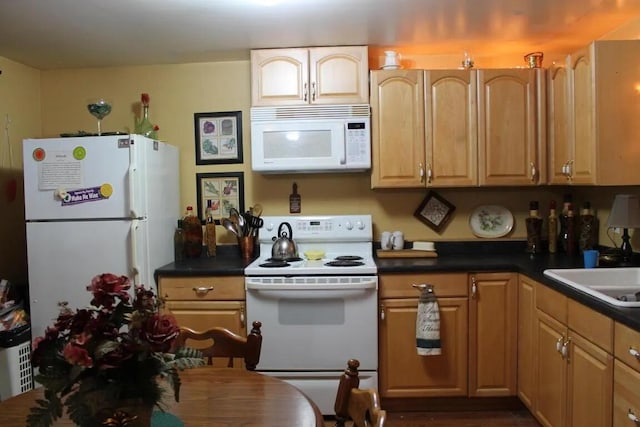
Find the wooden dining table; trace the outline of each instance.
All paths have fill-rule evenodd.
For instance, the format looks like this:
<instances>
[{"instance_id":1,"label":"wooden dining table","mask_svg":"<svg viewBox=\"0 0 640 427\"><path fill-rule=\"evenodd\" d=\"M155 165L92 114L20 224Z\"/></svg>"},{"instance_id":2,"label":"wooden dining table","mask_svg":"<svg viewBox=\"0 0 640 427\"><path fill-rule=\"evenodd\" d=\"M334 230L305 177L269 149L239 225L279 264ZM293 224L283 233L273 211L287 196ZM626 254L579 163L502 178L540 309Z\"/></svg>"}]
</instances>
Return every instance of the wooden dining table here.
<instances>
[{"instance_id":1,"label":"wooden dining table","mask_svg":"<svg viewBox=\"0 0 640 427\"><path fill-rule=\"evenodd\" d=\"M178 417L186 427L230 427L234 426L251 427L322 427L324 423L322 415L315 403L298 389L282 380L256 372L233 368L216 368L207 366L180 371L182 385L180 391L180 402L175 402L170 392L165 397L166 411ZM0 402L0 427L26 427L26 417L36 400L43 396L43 388L37 388ZM76 426L66 416L56 421L55 426Z\"/></svg>"}]
</instances>

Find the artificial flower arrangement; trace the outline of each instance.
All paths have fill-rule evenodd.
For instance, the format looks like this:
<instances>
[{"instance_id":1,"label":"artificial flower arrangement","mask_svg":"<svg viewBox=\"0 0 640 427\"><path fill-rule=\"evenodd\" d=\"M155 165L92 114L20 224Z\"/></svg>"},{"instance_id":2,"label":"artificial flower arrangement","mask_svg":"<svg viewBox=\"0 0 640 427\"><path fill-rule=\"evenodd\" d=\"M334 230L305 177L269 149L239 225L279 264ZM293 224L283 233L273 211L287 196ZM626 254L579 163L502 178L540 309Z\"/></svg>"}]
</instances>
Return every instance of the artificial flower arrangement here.
<instances>
[{"instance_id":1,"label":"artificial flower arrangement","mask_svg":"<svg viewBox=\"0 0 640 427\"><path fill-rule=\"evenodd\" d=\"M73 311L64 304L55 323L46 329L45 335L35 339L31 359L33 366L40 369L34 379L44 386L44 399L40 399L27 417L28 427L49 427L61 416L65 407L70 419L81 427L94 427L102 425L117 409L123 400L134 399L148 407L160 406L165 388L160 381L164 379L178 402L181 381L177 370L203 365L204 360L200 351L188 348L180 348L171 353L173 342L180 332L174 316L159 313L160 302L152 291L141 285L135 287L135 295L132 302L130 294L131 283L127 277L106 273L94 277L87 288L92 294L91 307Z\"/></svg>"}]
</instances>

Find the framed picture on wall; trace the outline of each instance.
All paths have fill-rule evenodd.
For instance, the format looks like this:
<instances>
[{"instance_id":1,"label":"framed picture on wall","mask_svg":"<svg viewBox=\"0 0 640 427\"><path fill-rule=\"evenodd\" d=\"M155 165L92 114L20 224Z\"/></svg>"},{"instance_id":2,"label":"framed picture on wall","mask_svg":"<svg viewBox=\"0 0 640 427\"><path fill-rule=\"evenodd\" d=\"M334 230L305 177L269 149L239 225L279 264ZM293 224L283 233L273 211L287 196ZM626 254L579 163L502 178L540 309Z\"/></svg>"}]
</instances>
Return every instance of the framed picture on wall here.
<instances>
[{"instance_id":1,"label":"framed picture on wall","mask_svg":"<svg viewBox=\"0 0 640 427\"><path fill-rule=\"evenodd\" d=\"M241 111L225 112L195 113L194 117L196 165L217 164L243 163L242 136L242 115Z\"/></svg>"},{"instance_id":2,"label":"framed picture on wall","mask_svg":"<svg viewBox=\"0 0 640 427\"><path fill-rule=\"evenodd\" d=\"M414 216L438 233L441 232L449 221L455 209L455 206L434 191L429 191L425 198L418 207L414 213Z\"/></svg>"},{"instance_id":3,"label":"framed picture on wall","mask_svg":"<svg viewBox=\"0 0 640 427\"><path fill-rule=\"evenodd\" d=\"M206 216L206 211L207 207L211 207L214 219L217 224L221 224L221 219L229 217L229 212L231 208L236 208L240 213L244 212L244 176L243 172L229 172L227 173L200 173L196 174L197 188L197 213L199 217L204 220Z\"/></svg>"}]
</instances>

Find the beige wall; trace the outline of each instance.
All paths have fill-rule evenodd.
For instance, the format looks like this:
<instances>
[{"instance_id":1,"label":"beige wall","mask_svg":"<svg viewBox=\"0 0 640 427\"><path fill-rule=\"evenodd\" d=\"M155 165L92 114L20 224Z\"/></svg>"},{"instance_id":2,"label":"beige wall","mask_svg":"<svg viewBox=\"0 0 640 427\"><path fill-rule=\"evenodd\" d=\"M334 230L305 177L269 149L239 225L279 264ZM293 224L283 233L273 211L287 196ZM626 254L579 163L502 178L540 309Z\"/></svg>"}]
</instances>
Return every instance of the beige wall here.
<instances>
[{"instance_id":1,"label":"beige wall","mask_svg":"<svg viewBox=\"0 0 640 427\"><path fill-rule=\"evenodd\" d=\"M159 137L181 148L181 205L196 204L195 173L241 171L245 173L245 199L247 206L258 202L264 205L264 215L288 214L288 199L293 181L297 182L302 199L302 214L357 213L372 213L374 218L376 239L383 230L403 230L409 240L446 240L475 238L468 227L469 213L479 204L497 204L507 206L516 217L512 238L525 238L524 219L528 212L528 200L539 200L542 214L546 213L549 200L556 199L559 205L565 191L573 192L575 203L590 199L604 222L616 189L547 187L490 189L445 189L437 191L457 207L452 223L439 235L413 217L414 211L426 195L427 190L371 190L369 173L298 175L264 175L252 173L250 169L250 141L249 120L250 98L250 73L248 60L233 62L42 71L42 85L43 137L54 137L63 132L96 131L95 119L86 111L86 102L90 97L103 96L113 101L113 112L103 120L103 131L127 131L132 129L142 91L150 94L150 119L160 127ZM242 110L244 164L195 166L193 113ZM225 230L219 229L221 243L235 242Z\"/></svg>"},{"instance_id":2,"label":"beige wall","mask_svg":"<svg viewBox=\"0 0 640 427\"><path fill-rule=\"evenodd\" d=\"M21 142L24 137L41 137L40 82L40 71L0 57L0 122L1 126L0 141L0 278L6 278L17 282L26 281L26 252L24 214L24 200L22 178L22 157Z\"/></svg>"}]
</instances>

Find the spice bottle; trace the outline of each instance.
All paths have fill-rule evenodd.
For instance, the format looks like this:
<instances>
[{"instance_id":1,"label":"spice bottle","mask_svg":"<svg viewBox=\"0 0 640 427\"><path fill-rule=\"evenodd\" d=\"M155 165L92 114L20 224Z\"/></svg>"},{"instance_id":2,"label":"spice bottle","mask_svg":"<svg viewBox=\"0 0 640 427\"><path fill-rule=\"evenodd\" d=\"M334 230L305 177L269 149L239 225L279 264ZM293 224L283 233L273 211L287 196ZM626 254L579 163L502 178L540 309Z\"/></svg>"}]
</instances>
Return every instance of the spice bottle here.
<instances>
[{"instance_id":1,"label":"spice bottle","mask_svg":"<svg viewBox=\"0 0 640 427\"><path fill-rule=\"evenodd\" d=\"M556 214L556 204L555 200L551 200L550 205L549 211L548 226L548 247L549 253L557 253L558 226L558 220Z\"/></svg>"},{"instance_id":2,"label":"spice bottle","mask_svg":"<svg viewBox=\"0 0 640 427\"><path fill-rule=\"evenodd\" d=\"M203 235L201 221L193 213L193 206L187 206L186 214L183 220L183 226L185 241L185 256L188 258L196 258L200 257L202 251Z\"/></svg>"},{"instance_id":3,"label":"spice bottle","mask_svg":"<svg viewBox=\"0 0 640 427\"><path fill-rule=\"evenodd\" d=\"M184 220L180 219L177 222L177 227L174 233L174 258L175 262L184 261L184 234L182 226Z\"/></svg>"},{"instance_id":4,"label":"spice bottle","mask_svg":"<svg viewBox=\"0 0 640 427\"><path fill-rule=\"evenodd\" d=\"M206 239L207 255L210 257L216 257L216 226L215 222L213 218L213 211L211 207L211 201L208 201L209 204L206 210L205 230L206 234Z\"/></svg>"},{"instance_id":5,"label":"spice bottle","mask_svg":"<svg viewBox=\"0 0 640 427\"><path fill-rule=\"evenodd\" d=\"M539 216L539 212L538 211L539 205L537 201L531 201L529 204L529 216L525 219L527 234L527 253L541 253L541 242L542 220Z\"/></svg>"},{"instance_id":6,"label":"spice bottle","mask_svg":"<svg viewBox=\"0 0 640 427\"><path fill-rule=\"evenodd\" d=\"M579 230L578 245L580 252L591 249L595 249L597 245L598 235L598 225L597 218L594 214L591 208L590 202L586 201L583 204L578 220Z\"/></svg>"}]
</instances>

